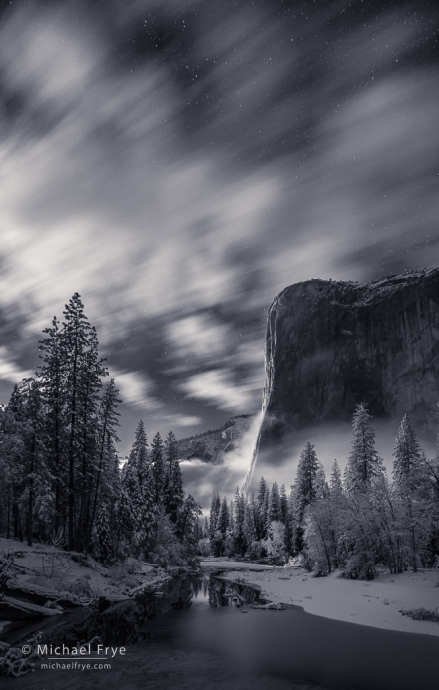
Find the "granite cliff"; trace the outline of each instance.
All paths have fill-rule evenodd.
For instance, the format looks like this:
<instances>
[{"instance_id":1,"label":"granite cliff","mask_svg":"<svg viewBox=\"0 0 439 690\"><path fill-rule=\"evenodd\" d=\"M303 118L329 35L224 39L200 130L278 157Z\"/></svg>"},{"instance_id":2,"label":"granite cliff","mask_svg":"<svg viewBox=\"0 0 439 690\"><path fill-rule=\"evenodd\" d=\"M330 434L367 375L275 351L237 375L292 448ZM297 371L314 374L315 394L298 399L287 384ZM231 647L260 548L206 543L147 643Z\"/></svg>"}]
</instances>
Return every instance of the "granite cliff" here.
<instances>
[{"instance_id":1,"label":"granite cliff","mask_svg":"<svg viewBox=\"0 0 439 690\"><path fill-rule=\"evenodd\" d=\"M224 425L219 429L207 431L199 435L178 440L177 445L179 459L197 459L202 460L208 463L219 464L223 462L225 454L229 453L239 446L241 440L250 427L254 419L254 414L245 414L233 417L226 421Z\"/></svg>"},{"instance_id":2,"label":"granite cliff","mask_svg":"<svg viewBox=\"0 0 439 690\"><path fill-rule=\"evenodd\" d=\"M384 279L367 284L321 280L310 280L287 287L276 297L269 310L266 340L266 385L264 391L262 423L257 446L263 448L280 441L285 433L316 424L338 420L350 421L356 404L365 401L372 416L390 419L401 419L406 412L418 428L433 432L437 422L436 413L439 400L439 268Z\"/></svg>"}]
</instances>

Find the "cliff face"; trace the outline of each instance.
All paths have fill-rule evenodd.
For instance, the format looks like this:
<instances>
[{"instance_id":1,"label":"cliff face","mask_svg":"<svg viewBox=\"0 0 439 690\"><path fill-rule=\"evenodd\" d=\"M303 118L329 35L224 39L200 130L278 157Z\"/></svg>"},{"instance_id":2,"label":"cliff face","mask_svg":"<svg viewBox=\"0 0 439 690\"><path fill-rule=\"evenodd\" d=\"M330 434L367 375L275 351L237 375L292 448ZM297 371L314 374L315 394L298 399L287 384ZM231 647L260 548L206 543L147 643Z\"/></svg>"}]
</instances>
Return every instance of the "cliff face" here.
<instances>
[{"instance_id":1,"label":"cliff face","mask_svg":"<svg viewBox=\"0 0 439 690\"><path fill-rule=\"evenodd\" d=\"M275 299L269 311L266 342L266 382L263 405L264 414L259 440L260 447L279 441L284 433L313 424L338 420L350 420L356 403L366 401L372 416L401 419L406 412L417 426L433 430L436 424L436 413L439 400L439 268L430 271L388 278L365 285L348 282L312 280L287 287Z\"/></svg>"},{"instance_id":2,"label":"cliff face","mask_svg":"<svg viewBox=\"0 0 439 690\"><path fill-rule=\"evenodd\" d=\"M212 430L196 436L178 440L177 445L178 455L179 459L199 459L209 463L218 464L222 463L226 454L238 447L243 437L250 427L254 419L254 414L248 414L233 417L227 421L220 429Z\"/></svg>"}]
</instances>

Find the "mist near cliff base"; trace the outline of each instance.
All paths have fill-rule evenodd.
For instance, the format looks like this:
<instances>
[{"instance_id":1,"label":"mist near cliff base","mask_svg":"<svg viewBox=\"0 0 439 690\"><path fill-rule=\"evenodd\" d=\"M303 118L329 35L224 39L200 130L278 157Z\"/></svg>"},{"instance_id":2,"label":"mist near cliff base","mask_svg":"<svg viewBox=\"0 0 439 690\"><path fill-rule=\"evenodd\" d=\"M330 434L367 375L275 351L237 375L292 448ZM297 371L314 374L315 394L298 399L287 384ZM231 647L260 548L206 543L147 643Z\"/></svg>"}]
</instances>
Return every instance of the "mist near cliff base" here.
<instances>
[{"instance_id":1,"label":"mist near cliff base","mask_svg":"<svg viewBox=\"0 0 439 690\"><path fill-rule=\"evenodd\" d=\"M250 491L256 491L259 480L262 475L270 485L275 481L280 485L284 484L288 491L290 486L294 482L301 452L306 442L310 442L314 445L317 456L323 466L328 480L335 458L343 472L349 453L352 434L352 425L347 422L334 422L309 427L286 434L282 440L281 445L269 448L259 453L254 472ZM382 458L389 477L391 477L393 458L393 449L400 422L395 420L388 420L372 419L371 423L376 432L375 447ZM433 435L417 434L419 443L423 451L430 457L435 454L434 439Z\"/></svg>"},{"instance_id":2,"label":"mist near cliff base","mask_svg":"<svg viewBox=\"0 0 439 690\"><path fill-rule=\"evenodd\" d=\"M279 487L284 484L288 494L295 480L300 454L306 442L311 442L315 447L316 454L324 469L328 481L335 458L343 472L348 458L352 433L351 423L342 421L311 426L287 434L282 438L282 443L259 452L250 486L249 493L258 491L259 480L263 476L270 486L276 481ZM208 514L214 488L220 493L221 498L225 495L231 500L237 487L241 486L250 467L262 418L258 415L234 452L224 454L224 463L215 465L199 460L186 460L180 463L186 493L190 493L202 506L204 515ZM392 477L393 449L400 422L396 420L385 420L371 418L371 423L376 433L375 447L382 458L389 478ZM419 432L415 427L419 444L428 457L434 456L436 452L434 435Z\"/></svg>"},{"instance_id":3,"label":"mist near cliff base","mask_svg":"<svg viewBox=\"0 0 439 690\"><path fill-rule=\"evenodd\" d=\"M236 489L240 487L250 466L261 423L261 415L257 415L235 449L223 455L223 463L215 464L198 459L184 460L180 462L183 478L184 487L186 494L191 494L203 508L204 515L208 514L212 496L213 490L217 488L222 498L225 494L231 499Z\"/></svg>"}]
</instances>

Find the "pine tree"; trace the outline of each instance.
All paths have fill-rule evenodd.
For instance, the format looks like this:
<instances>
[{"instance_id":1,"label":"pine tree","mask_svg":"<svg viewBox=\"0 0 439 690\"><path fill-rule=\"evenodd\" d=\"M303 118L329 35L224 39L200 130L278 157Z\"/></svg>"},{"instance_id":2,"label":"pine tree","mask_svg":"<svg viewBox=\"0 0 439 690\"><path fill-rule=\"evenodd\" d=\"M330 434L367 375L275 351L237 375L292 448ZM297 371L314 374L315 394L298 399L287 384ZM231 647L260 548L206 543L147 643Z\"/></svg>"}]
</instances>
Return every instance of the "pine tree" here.
<instances>
[{"instance_id":1,"label":"pine tree","mask_svg":"<svg viewBox=\"0 0 439 690\"><path fill-rule=\"evenodd\" d=\"M210 511L209 528L209 538L211 545L212 552L215 553L215 536L217 529L218 520L220 512L221 506L221 502L220 497L216 489L214 489L211 505Z\"/></svg>"},{"instance_id":2,"label":"pine tree","mask_svg":"<svg viewBox=\"0 0 439 690\"><path fill-rule=\"evenodd\" d=\"M124 485L129 495L133 508L136 525L136 532L135 537L139 550L147 553L152 541L158 513L158 507L156 501L156 490L151 466L148 459L147 438L142 420L140 420L135 432L135 438L126 466L124 474Z\"/></svg>"},{"instance_id":3,"label":"pine tree","mask_svg":"<svg viewBox=\"0 0 439 690\"><path fill-rule=\"evenodd\" d=\"M406 414L404 416L397 434L393 451L394 460L393 467L393 474L395 482L400 486L409 484L416 480L416 472L419 472L419 460L421 456L421 450L417 441L414 430Z\"/></svg>"},{"instance_id":4,"label":"pine tree","mask_svg":"<svg viewBox=\"0 0 439 690\"><path fill-rule=\"evenodd\" d=\"M316 476L316 480L315 484L316 488L316 499L323 499L329 497L329 487L326 478L325 472L323 466L319 462L319 465Z\"/></svg>"},{"instance_id":5,"label":"pine tree","mask_svg":"<svg viewBox=\"0 0 439 690\"><path fill-rule=\"evenodd\" d=\"M368 414L366 405L362 402L356 409L353 418L353 431L350 450L346 470L346 484L348 491L352 493L358 491L368 491L371 487L373 479L383 475L383 470L382 461L375 448L375 432L369 423L370 415Z\"/></svg>"},{"instance_id":6,"label":"pine tree","mask_svg":"<svg viewBox=\"0 0 439 690\"><path fill-rule=\"evenodd\" d=\"M78 410L78 419L81 430L79 457L78 478L80 482L80 494L78 498L79 507L78 514L76 540L76 548L79 552L87 546L86 521L90 519L90 506L92 498L92 486L95 472L96 456L99 451L98 446L99 441L96 433L100 422L99 413L102 402L99 397L102 387L102 378L109 373L103 364L104 360L99 359L97 334L95 328L91 327L89 333L86 351L84 355L80 372L82 397L80 401L80 413ZM108 436L110 429L107 424L107 430L105 437L108 445ZM92 516L91 524L93 524L94 516Z\"/></svg>"},{"instance_id":7,"label":"pine tree","mask_svg":"<svg viewBox=\"0 0 439 690\"><path fill-rule=\"evenodd\" d=\"M288 501L286 493L285 485L282 483L280 490L280 511L281 515L280 520L285 524L288 519Z\"/></svg>"},{"instance_id":8,"label":"pine tree","mask_svg":"<svg viewBox=\"0 0 439 690\"><path fill-rule=\"evenodd\" d=\"M174 434L170 430L165 442L165 472L163 492L163 500L165 509L172 522L176 523L179 509L182 507L184 500L184 495L181 468L178 459L177 443Z\"/></svg>"},{"instance_id":9,"label":"pine tree","mask_svg":"<svg viewBox=\"0 0 439 690\"><path fill-rule=\"evenodd\" d=\"M307 442L302 451L299 461L297 472L295 487L295 547L297 552L301 552L303 548L304 522L304 515L306 507L316 500L317 496L317 478L320 465L315 452L313 443Z\"/></svg>"},{"instance_id":10,"label":"pine tree","mask_svg":"<svg viewBox=\"0 0 439 690\"><path fill-rule=\"evenodd\" d=\"M237 487L234 496L234 514L233 535L236 553L240 555L244 555L246 547L246 542L244 529L245 515L245 501L244 496Z\"/></svg>"},{"instance_id":11,"label":"pine tree","mask_svg":"<svg viewBox=\"0 0 439 690\"><path fill-rule=\"evenodd\" d=\"M100 377L105 371L97 358L97 338L84 313L84 308L79 294L75 293L67 305L63 313L65 318L62 334L66 376L65 381L68 394L66 398L67 443L68 491L68 548L73 551L75 544L75 500L77 496L75 480L76 474L80 476L81 497L85 497L85 491L87 468L87 461L84 451L84 446L88 433L87 425L93 418L93 408L91 415L87 414L96 402L96 393L101 384Z\"/></svg>"},{"instance_id":12,"label":"pine tree","mask_svg":"<svg viewBox=\"0 0 439 690\"><path fill-rule=\"evenodd\" d=\"M44 422L42 401L38 382L34 379L25 379L22 386L23 404L23 419L24 423L22 429L24 444L24 455L23 460L25 464L27 505L27 535L28 545L32 546L33 540L35 503L47 489L45 482L46 478L46 466L44 460L45 453L44 442Z\"/></svg>"},{"instance_id":13,"label":"pine tree","mask_svg":"<svg viewBox=\"0 0 439 690\"><path fill-rule=\"evenodd\" d=\"M67 439L66 415L67 389L66 383L67 371L67 361L64 340L59 328L60 322L54 316L51 328L47 328L42 332L48 336L40 342L39 349L45 355L40 357L44 363L37 375L40 382L41 395L45 409L45 439L44 444L46 449L48 466L51 471L55 494L53 524L54 532L58 533L62 519L62 514L64 507L64 491L67 483L66 468L64 462L65 451Z\"/></svg>"},{"instance_id":14,"label":"pine tree","mask_svg":"<svg viewBox=\"0 0 439 690\"><path fill-rule=\"evenodd\" d=\"M276 482L274 482L268 498L268 505L266 522L267 526L267 534L270 529L270 526L273 521L281 521L281 507L280 496L278 486Z\"/></svg>"},{"instance_id":15,"label":"pine tree","mask_svg":"<svg viewBox=\"0 0 439 690\"><path fill-rule=\"evenodd\" d=\"M151 443L150 460L154 482L155 492L155 500L158 506L162 502L165 479L165 467L163 455L164 451L163 441L159 432L157 432Z\"/></svg>"},{"instance_id":16,"label":"pine tree","mask_svg":"<svg viewBox=\"0 0 439 690\"><path fill-rule=\"evenodd\" d=\"M91 516L88 530L87 531L87 544L89 543L92 527L94 523L98 502L98 498L101 485L101 479L105 465L105 453L112 444L119 442L117 432L119 412L117 412L117 406L123 402L119 398L119 391L116 386L113 378L105 386L99 409L97 427L97 465L94 480L93 503L91 509Z\"/></svg>"},{"instance_id":17,"label":"pine tree","mask_svg":"<svg viewBox=\"0 0 439 690\"><path fill-rule=\"evenodd\" d=\"M320 464L318 460L314 449L314 445L307 441L302 451L298 465L296 481L297 489L297 499L301 509L303 509L317 498L317 480Z\"/></svg>"},{"instance_id":18,"label":"pine tree","mask_svg":"<svg viewBox=\"0 0 439 690\"><path fill-rule=\"evenodd\" d=\"M110 518L107 503L104 499L100 506L95 527L93 531L93 535L92 544L93 552L96 558L103 563L107 563L111 560L113 551L110 528Z\"/></svg>"},{"instance_id":19,"label":"pine tree","mask_svg":"<svg viewBox=\"0 0 439 690\"><path fill-rule=\"evenodd\" d=\"M224 537L230 526L230 514L229 507L225 495L222 501L220 511L218 519L217 529Z\"/></svg>"},{"instance_id":20,"label":"pine tree","mask_svg":"<svg viewBox=\"0 0 439 690\"><path fill-rule=\"evenodd\" d=\"M269 495L270 491L264 478L262 476L259 482L259 487L257 499L257 524L258 540L266 539L267 535L267 521L268 515Z\"/></svg>"},{"instance_id":21,"label":"pine tree","mask_svg":"<svg viewBox=\"0 0 439 690\"><path fill-rule=\"evenodd\" d=\"M330 478L330 497L334 500L338 500L343 494L343 488L340 469L336 459L335 458L332 468Z\"/></svg>"},{"instance_id":22,"label":"pine tree","mask_svg":"<svg viewBox=\"0 0 439 690\"><path fill-rule=\"evenodd\" d=\"M395 442L393 453L394 458L393 467L393 473L396 497L395 497L397 508L399 512L399 523L398 528L402 532L407 551L409 555L410 565L415 573L417 569L424 535L431 531L431 527L425 519L425 508L429 502L426 495L422 495L426 486L425 475L422 469L422 453L417 441L415 432L407 416L404 414ZM401 571L402 567L396 571Z\"/></svg>"},{"instance_id":23,"label":"pine tree","mask_svg":"<svg viewBox=\"0 0 439 690\"><path fill-rule=\"evenodd\" d=\"M196 537L194 531L198 518L202 513L201 507L190 494L185 499L179 511L176 526L176 533L181 542L191 545L195 545L196 541Z\"/></svg>"},{"instance_id":24,"label":"pine tree","mask_svg":"<svg viewBox=\"0 0 439 690\"><path fill-rule=\"evenodd\" d=\"M20 506L20 499L24 489L25 476L22 459L25 453L24 431L25 427L25 414L22 397L18 385L15 385L8 404L2 416L2 423L0 441L0 454L3 459L4 472L8 486L8 523L7 536L9 539L9 518L12 507L13 537L23 542L23 527Z\"/></svg>"},{"instance_id":25,"label":"pine tree","mask_svg":"<svg viewBox=\"0 0 439 690\"><path fill-rule=\"evenodd\" d=\"M288 503L288 498L286 494L285 484L282 484L280 491L280 510L281 508L280 520L284 525L285 552L288 556L291 552L291 547L292 529L290 517L290 513Z\"/></svg>"},{"instance_id":26,"label":"pine tree","mask_svg":"<svg viewBox=\"0 0 439 690\"><path fill-rule=\"evenodd\" d=\"M245 505L245 512L243 529L246 547L248 549L254 542L258 541L257 522L257 515L258 509L254 494L253 492Z\"/></svg>"}]
</instances>

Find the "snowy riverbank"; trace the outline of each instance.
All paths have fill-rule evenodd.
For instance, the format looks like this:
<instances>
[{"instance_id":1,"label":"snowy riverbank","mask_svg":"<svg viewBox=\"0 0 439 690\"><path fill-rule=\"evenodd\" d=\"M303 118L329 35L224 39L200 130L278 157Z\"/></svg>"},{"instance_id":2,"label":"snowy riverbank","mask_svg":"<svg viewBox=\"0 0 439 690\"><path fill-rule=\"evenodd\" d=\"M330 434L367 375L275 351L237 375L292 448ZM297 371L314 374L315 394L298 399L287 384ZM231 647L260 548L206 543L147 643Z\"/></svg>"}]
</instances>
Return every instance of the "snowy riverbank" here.
<instances>
[{"instance_id":1,"label":"snowy riverbank","mask_svg":"<svg viewBox=\"0 0 439 690\"><path fill-rule=\"evenodd\" d=\"M313 578L303 569L284 567L277 567L272 570L257 572L234 570L226 574L227 579L243 581L257 585L262 589L262 596L272 601L301 606L306 612L327 618L390 630L439 636L439 624L431 621L417 621L401 614L400 610L414 609L422 607L430 610L439 607L439 571L409 572L397 575L380 574L377 579L370 581L340 579L337 572L323 578Z\"/></svg>"}]
</instances>

